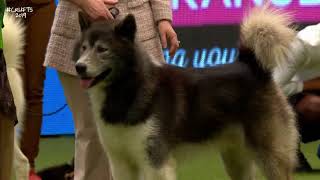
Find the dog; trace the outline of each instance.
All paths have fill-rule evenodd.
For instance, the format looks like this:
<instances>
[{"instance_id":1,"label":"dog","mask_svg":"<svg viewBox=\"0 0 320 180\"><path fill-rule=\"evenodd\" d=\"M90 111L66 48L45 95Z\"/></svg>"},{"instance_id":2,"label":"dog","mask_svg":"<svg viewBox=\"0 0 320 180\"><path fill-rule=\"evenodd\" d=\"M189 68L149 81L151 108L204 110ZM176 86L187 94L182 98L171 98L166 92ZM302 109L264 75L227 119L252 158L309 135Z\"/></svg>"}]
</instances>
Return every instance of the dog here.
<instances>
[{"instance_id":1,"label":"dog","mask_svg":"<svg viewBox=\"0 0 320 180\"><path fill-rule=\"evenodd\" d=\"M286 99L272 78L272 70L279 65L285 65L290 45L296 33L291 26L290 16L267 6L263 6L250 12L244 19L240 28L239 54L235 63L209 68L199 69L175 67L164 63L160 63L147 53L136 40L137 25L133 15L128 15L122 19L111 22L103 21L91 22L85 14L79 12L79 21L81 29L81 36L75 45L73 58L76 63L75 67L83 88L87 89L100 139L110 160L112 173L115 180L176 180L176 168L190 156L194 156L202 150L211 150L215 148L220 152L228 175L234 180L255 179L254 170L256 166L260 168L268 180L291 180L293 171L296 164L296 153L299 136L297 132L295 116Z\"/></svg>"},{"instance_id":2,"label":"dog","mask_svg":"<svg viewBox=\"0 0 320 180\"><path fill-rule=\"evenodd\" d=\"M21 180L28 180L29 176L29 164L28 160L19 147L19 143L21 136L19 132L23 129L23 125L25 109L25 99L23 87L23 81L19 71L22 67L22 55L24 54L25 38L25 28L22 22L12 14L5 12L4 16L3 41L4 45L3 50L6 61L7 67L7 71L9 83L11 88L16 108L18 123L15 128L14 157L14 167L15 175L16 179Z\"/></svg>"}]
</instances>

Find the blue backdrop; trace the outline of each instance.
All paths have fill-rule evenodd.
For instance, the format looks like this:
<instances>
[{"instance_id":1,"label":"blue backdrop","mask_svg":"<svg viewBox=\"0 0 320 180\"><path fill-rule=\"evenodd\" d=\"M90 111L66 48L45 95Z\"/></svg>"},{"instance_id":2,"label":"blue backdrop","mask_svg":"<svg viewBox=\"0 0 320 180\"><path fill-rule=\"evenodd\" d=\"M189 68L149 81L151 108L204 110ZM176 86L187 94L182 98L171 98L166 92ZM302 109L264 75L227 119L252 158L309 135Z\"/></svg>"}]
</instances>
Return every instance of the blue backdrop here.
<instances>
[{"instance_id":1,"label":"blue backdrop","mask_svg":"<svg viewBox=\"0 0 320 180\"><path fill-rule=\"evenodd\" d=\"M43 109L42 135L70 134L74 134L74 127L73 122L72 115L68 106L67 105L63 90L57 75L57 71L51 68L47 68L46 73L46 77L44 90Z\"/></svg>"}]
</instances>

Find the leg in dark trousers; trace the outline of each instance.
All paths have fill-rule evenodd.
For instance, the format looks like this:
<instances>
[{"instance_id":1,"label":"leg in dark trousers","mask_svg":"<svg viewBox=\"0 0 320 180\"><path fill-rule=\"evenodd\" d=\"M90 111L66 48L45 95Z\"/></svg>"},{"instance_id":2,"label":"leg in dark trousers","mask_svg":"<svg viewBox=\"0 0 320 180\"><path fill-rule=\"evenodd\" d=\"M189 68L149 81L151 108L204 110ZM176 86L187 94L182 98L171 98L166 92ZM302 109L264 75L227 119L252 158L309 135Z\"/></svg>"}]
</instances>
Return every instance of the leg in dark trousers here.
<instances>
[{"instance_id":1,"label":"leg in dark trousers","mask_svg":"<svg viewBox=\"0 0 320 180\"><path fill-rule=\"evenodd\" d=\"M28 159L30 163L30 167L34 168L35 164L34 163L39 151L39 143L42 121L42 104L45 75L45 69L43 65L47 45L54 16L55 7L54 0L41 1L41 2L30 0L19 0L8 3L8 7L33 7L33 12L27 14L27 18L23 19L26 25L26 43L24 59L24 68L22 75L24 79L26 102L25 128L22 132L21 145L21 149Z\"/></svg>"},{"instance_id":2,"label":"leg in dark trousers","mask_svg":"<svg viewBox=\"0 0 320 180\"><path fill-rule=\"evenodd\" d=\"M299 130L301 137L301 142L306 143L318 140L320 139L320 97L318 92L314 92L312 93L307 93L299 95L295 103L294 101L294 106L297 113ZM311 171L312 169L310 165L300 149L299 150L298 155L299 159L299 163L300 165L297 170L300 171Z\"/></svg>"},{"instance_id":3,"label":"leg in dark trousers","mask_svg":"<svg viewBox=\"0 0 320 180\"><path fill-rule=\"evenodd\" d=\"M12 165L13 160L13 156L14 138L14 122L4 114L0 113L0 180L10 180L12 171L13 163Z\"/></svg>"}]
</instances>

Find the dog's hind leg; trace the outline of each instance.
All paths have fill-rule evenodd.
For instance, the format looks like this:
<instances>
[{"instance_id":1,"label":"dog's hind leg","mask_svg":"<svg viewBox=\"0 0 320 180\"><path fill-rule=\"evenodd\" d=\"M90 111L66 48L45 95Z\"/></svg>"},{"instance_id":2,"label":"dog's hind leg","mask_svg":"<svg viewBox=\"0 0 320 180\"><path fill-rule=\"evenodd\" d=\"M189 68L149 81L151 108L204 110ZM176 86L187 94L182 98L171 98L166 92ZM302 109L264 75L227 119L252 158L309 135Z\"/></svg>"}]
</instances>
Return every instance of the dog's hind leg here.
<instances>
[{"instance_id":1,"label":"dog's hind leg","mask_svg":"<svg viewBox=\"0 0 320 180\"><path fill-rule=\"evenodd\" d=\"M286 153L280 152L271 151L267 152L268 151L261 151L263 152L259 152L258 163L265 175L268 180L292 180L293 178L293 166L290 159Z\"/></svg>"},{"instance_id":2,"label":"dog's hind leg","mask_svg":"<svg viewBox=\"0 0 320 180\"><path fill-rule=\"evenodd\" d=\"M255 165L253 159L250 157L250 153L242 147L241 148L231 147L229 148L223 149L221 152L221 156L224 163L225 168L227 172L227 173L232 180L255 180Z\"/></svg>"},{"instance_id":3,"label":"dog's hind leg","mask_svg":"<svg viewBox=\"0 0 320 180\"><path fill-rule=\"evenodd\" d=\"M281 134L284 135L272 140L269 139L269 143L266 143L257 149L257 163L261 168L265 175L268 180L293 180L293 172L296 166L296 155L297 157L296 148L297 143L293 144L292 137Z\"/></svg>"},{"instance_id":4,"label":"dog's hind leg","mask_svg":"<svg viewBox=\"0 0 320 180\"><path fill-rule=\"evenodd\" d=\"M255 171L254 160L250 149L247 146L243 126L239 125L235 125L227 128L223 131L221 135L217 140L218 145L221 156L227 173L232 180L255 180Z\"/></svg>"},{"instance_id":5,"label":"dog's hind leg","mask_svg":"<svg viewBox=\"0 0 320 180\"><path fill-rule=\"evenodd\" d=\"M293 172L296 166L297 158L297 148L298 134L296 129L294 126L294 119L281 119L277 118L275 119L268 119L262 129L259 127L254 127L260 129L259 134L261 135L249 136L254 140L253 149L256 155L256 159L257 163L261 168L268 180L293 180Z\"/></svg>"}]
</instances>

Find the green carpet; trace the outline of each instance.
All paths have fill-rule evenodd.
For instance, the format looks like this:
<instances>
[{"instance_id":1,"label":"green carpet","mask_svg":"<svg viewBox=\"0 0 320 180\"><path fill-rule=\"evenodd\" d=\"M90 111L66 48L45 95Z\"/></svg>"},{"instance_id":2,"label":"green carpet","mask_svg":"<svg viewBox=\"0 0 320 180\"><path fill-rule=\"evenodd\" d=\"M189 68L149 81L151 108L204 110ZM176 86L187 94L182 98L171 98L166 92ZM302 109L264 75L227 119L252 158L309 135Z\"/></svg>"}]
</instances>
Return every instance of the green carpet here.
<instances>
[{"instance_id":1,"label":"green carpet","mask_svg":"<svg viewBox=\"0 0 320 180\"><path fill-rule=\"evenodd\" d=\"M226 180L228 179L223 168L222 162L217 154L202 154L199 157L190 159L187 164L183 164L178 169L178 180ZM68 162L72 159L74 151L74 137L56 137L54 138L42 138L40 145L40 153L37 159L36 164L38 170L48 167L63 163ZM302 145L302 149L304 153L311 165L315 169L320 169L320 161L316 155L317 147L320 142L316 142ZM313 173L299 173L295 175L295 180L320 180L320 171ZM264 179L259 175L261 177L256 179Z\"/></svg>"}]
</instances>

